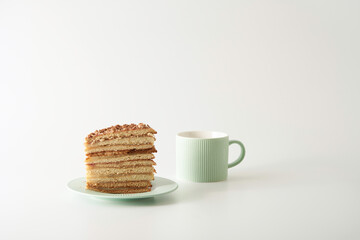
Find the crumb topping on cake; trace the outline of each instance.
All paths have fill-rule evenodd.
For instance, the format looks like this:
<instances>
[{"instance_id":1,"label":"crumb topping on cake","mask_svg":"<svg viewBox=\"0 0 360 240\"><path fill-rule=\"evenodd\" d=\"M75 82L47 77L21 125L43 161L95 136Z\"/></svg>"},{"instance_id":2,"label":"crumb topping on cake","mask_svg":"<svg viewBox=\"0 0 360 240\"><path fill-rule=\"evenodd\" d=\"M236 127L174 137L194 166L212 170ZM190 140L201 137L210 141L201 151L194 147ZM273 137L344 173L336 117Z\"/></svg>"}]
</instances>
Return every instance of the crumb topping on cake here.
<instances>
[{"instance_id":1,"label":"crumb topping on cake","mask_svg":"<svg viewBox=\"0 0 360 240\"><path fill-rule=\"evenodd\" d=\"M136 130L145 129L151 129L151 127L147 124L142 123L136 124L133 123L131 124L117 125L102 129L101 129L89 134L85 139L87 141L91 140L96 137L108 134L116 133L120 132L124 132Z\"/></svg>"}]
</instances>

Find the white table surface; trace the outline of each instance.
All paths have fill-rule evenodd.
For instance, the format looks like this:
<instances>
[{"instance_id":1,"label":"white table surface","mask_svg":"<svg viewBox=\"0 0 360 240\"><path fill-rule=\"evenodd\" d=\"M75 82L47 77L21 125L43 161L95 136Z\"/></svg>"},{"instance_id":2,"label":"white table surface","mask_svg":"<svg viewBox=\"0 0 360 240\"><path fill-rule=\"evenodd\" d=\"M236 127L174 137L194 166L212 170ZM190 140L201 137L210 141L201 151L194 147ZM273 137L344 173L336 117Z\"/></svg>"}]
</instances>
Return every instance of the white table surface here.
<instances>
[{"instance_id":1,"label":"white table surface","mask_svg":"<svg viewBox=\"0 0 360 240\"><path fill-rule=\"evenodd\" d=\"M279 0L231 1L186 0L182 1L109 1L74 0L70 1L20 1L0 1L0 239L182 239L251 239L298 240L360 239L360 80L360 1L283 1ZM105 201L79 196L65 188L69 180L85 175L83 142L86 135L97 129L132 122L146 122L157 130L156 157L158 175L179 182L179 189L169 195L134 201ZM180 181L175 177L175 134L187 130L214 130L228 133L231 139L243 140L247 151L244 162L229 171L229 179L225 182L200 184ZM230 161L236 158L238 148L231 146Z\"/></svg>"},{"instance_id":2,"label":"white table surface","mask_svg":"<svg viewBox=\"0 0 360 240\"><path fill-rule=\"evenodd\" d=\"M299 162L295 164L271 164L260 167L246 167L246 160L243 167L231 169L228 181L213 183L194 183L176 180L179 185L178 190L167 195L147 199L133 200L106 200L84 197L66 189L66 179L56 179L59 175L48 174L48 178L40 178L35 181L26 182L18 188L8 189L7 194L2 196L1 212L2 212L1 233L2 239L97 239L101 238L152 239L216 239L221 238L256 239L355 239L360 236L359 224L360 208L359 182L358 165L345 165L341 162L324 165L317 162Z\"/></svg>"}]
</instances>

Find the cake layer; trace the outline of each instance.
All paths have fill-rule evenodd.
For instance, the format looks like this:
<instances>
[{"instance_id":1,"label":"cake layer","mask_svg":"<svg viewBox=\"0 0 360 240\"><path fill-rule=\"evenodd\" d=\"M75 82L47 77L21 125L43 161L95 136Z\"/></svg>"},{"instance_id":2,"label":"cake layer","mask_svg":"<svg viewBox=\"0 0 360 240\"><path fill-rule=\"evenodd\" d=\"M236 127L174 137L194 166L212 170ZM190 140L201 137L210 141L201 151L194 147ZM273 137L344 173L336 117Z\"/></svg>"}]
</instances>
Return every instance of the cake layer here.
<instances>
[{"instance_id":1,"label":"cake layer","mask_svg":"<svg viewBox=\"0 0 360 240\"><path fill-rule=\"evenodd\" d=\"M150 174L156 172L154 168L151 166L137 166L133 167L115 168L99 168L93 167L91 168L87 167L87 170L86 175L88 178L97 177L107 177L118 176L122 176L125 174L133 174L148 173Z\"/></svg>"},{"instance_id":2,"label":"cake layer","mask_svg":"<svg viewBox=\"0 0 360 240\"><path fill-rule=\"evenodd\" d=\"M88 187L92 187L97 188L95 187L112 188L122 188L126 187L133 188L152 187L151 182L149 181L133 181L131 182L111 182L93 183L89 183L88 181L86 185L88 189Z\"/></svg>"},{"instance_id":3,"label":"cake layer","mask_svg":"<svg viewBox=\"0 0 360 240\"><path fill-rule=\"evenodd\" d=\"M154 180L154 173L138 173L136 174L129 174L117 176L101 177L91 177L87 176L86 179L87 182L92 183L111 182L117 182L136 181L149 181Z\"/></svg>"},{"instance_id":4,"label":"cake layer","mask_svg":"<svg viewBox=\"0 0 360 240\"><path fill-rule=\"evenodd\" d=\"M141 136L149 133L154 134L158 133L148 125L146 124L141 123L139 124L132 124L128 125L128 124L112 126L113 127L106 128L99 130L96 131L88 135L85 140L88 144L90 144L106 140L108 140L120 137Z\"/></svg>"},{"instance_id":5,"label":"cake layer","mask_svg":"<svg viewBox=\"0 0 360 240\"><path fill-rule=\"evenodd\" d=\"M110 151L106 151L90 153L85 154L89 157L94 157L107 156L112 157L123 156L141 154L149 153L153 153L157 152L157 151L154 146L153 147L148 149L132 150L128 150Z\"/></svg>"},{"instance_id":6,"label":"cake layer","mask_svg":"<svg viewBox=\"0 0 360 240\"><path fill-rule=\"evenodd\" d=\"M85 150L87 154L91 153L95 153L109 151L115 151L132 150L149 149L153 148L153 144L145 144L143 145L119 145L105 146L101 146L90 148L86 148L86 150Z\"/></svg>"},{"instance_id":7,"label":"cake layer","mask_svg":"<svg viewBox=\"0 0 360 240\"><path fill-rule=\"evenodd\" d=\"M88 144L90 143L85 143L85 145L87 148L91 148L100 146L119 145L139 145L150 144L154 144L155 138L153 135L144 135L146 136L132 137L122 138L118 138L107 140L101 141L94 143Z\"/></svg>"},{"instance_id":8,"label":"cake layer","mask_svg":"<svg viewBox=\"0 0 360 240\"><path fill-rule=\"evenodd\" d=\"M112 163L126 161L145 160L150 160L155 158L156 157L152 154L139 154L135 155L128 155L117 157L110 157L106 156L102 157L90 157L85 160L86 163Z\"/></svg>"},{"instance_id":9,"label":"cake layer","mask_svg":"<svg viewBox=\"0 0 360 240\"><path fill-rule=\"evenodd\" d=\"M87 169L98 168L109 168L107 167L116 168L120 168L134 166L152 166L157 164L152 160L131 160L129 161L125 161L113 163L87 163L86 165Z\"/></svg>"},{"instance_id":10,"label":"cake layer","mask_svg":"<svg viewBox=\"0 0 360 240\"><path fill-rule=\"evenodd\" d=\"M111 188L93 187L88 187L87 189L100 192L116 194L124 194L135 193L150 192L151 190L151 188L150 187L140 188Z\"/></svg>"}]
</instances>

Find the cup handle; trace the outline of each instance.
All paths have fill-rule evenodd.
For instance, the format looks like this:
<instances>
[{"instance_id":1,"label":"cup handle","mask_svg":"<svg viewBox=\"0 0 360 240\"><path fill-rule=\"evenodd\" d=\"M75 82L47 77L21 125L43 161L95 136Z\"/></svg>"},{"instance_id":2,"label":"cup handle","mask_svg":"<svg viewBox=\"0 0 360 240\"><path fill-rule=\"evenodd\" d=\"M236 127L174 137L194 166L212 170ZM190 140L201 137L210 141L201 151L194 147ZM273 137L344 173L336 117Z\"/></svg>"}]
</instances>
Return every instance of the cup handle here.
<instances>
[{"instance_id":1,"label":"cup handle","mask_svg":"<svg viewBox=\"0 0 360 240\"><path fill-rule=\"evenodd\" d=\"M228 168L231 168L237 165L244 159L245 153L245 148L242 142L241 142L237 140L230 140L229 142L229 146L234 143L239 145L241 149L241 152L239 157L233 162L228 164Z\"/></svg>"}]
</instances>

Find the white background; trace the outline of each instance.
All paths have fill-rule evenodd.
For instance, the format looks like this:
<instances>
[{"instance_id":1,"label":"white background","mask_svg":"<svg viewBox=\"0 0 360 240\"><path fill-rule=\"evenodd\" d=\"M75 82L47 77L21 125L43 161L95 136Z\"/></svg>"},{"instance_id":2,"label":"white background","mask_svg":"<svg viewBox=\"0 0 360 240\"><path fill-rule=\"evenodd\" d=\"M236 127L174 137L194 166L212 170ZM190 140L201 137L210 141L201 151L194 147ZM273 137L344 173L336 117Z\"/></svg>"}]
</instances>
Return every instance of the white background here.
<instances>
[{"instance_id":1,"label":"white background","mask_svg":"<svg viewBox=\"0 0 360 240\"><path fill-rule=\"evenodd\" d=\"M0 239L136 239L360 239L360 154L359 150L360 136L360 46L360 1L79 1L6 1L0 0L0 130L1 158ZM138 201L101 201L78 196L66 189L68 180L85 175L83 142L86 135L97 129L130 122L146 122L158 131L156 144L158 151L156 158L158 176L171 178L179 183L179 190L166 196ZM238 139L244 142L247 152L244 162L229 171L228 182L195 184L177 180L175 174L175 133L185 130L216 130L228 133L231 139ZM231 146L230 155L233 160L240 150Z\"/></svg>"}]
</instances>

